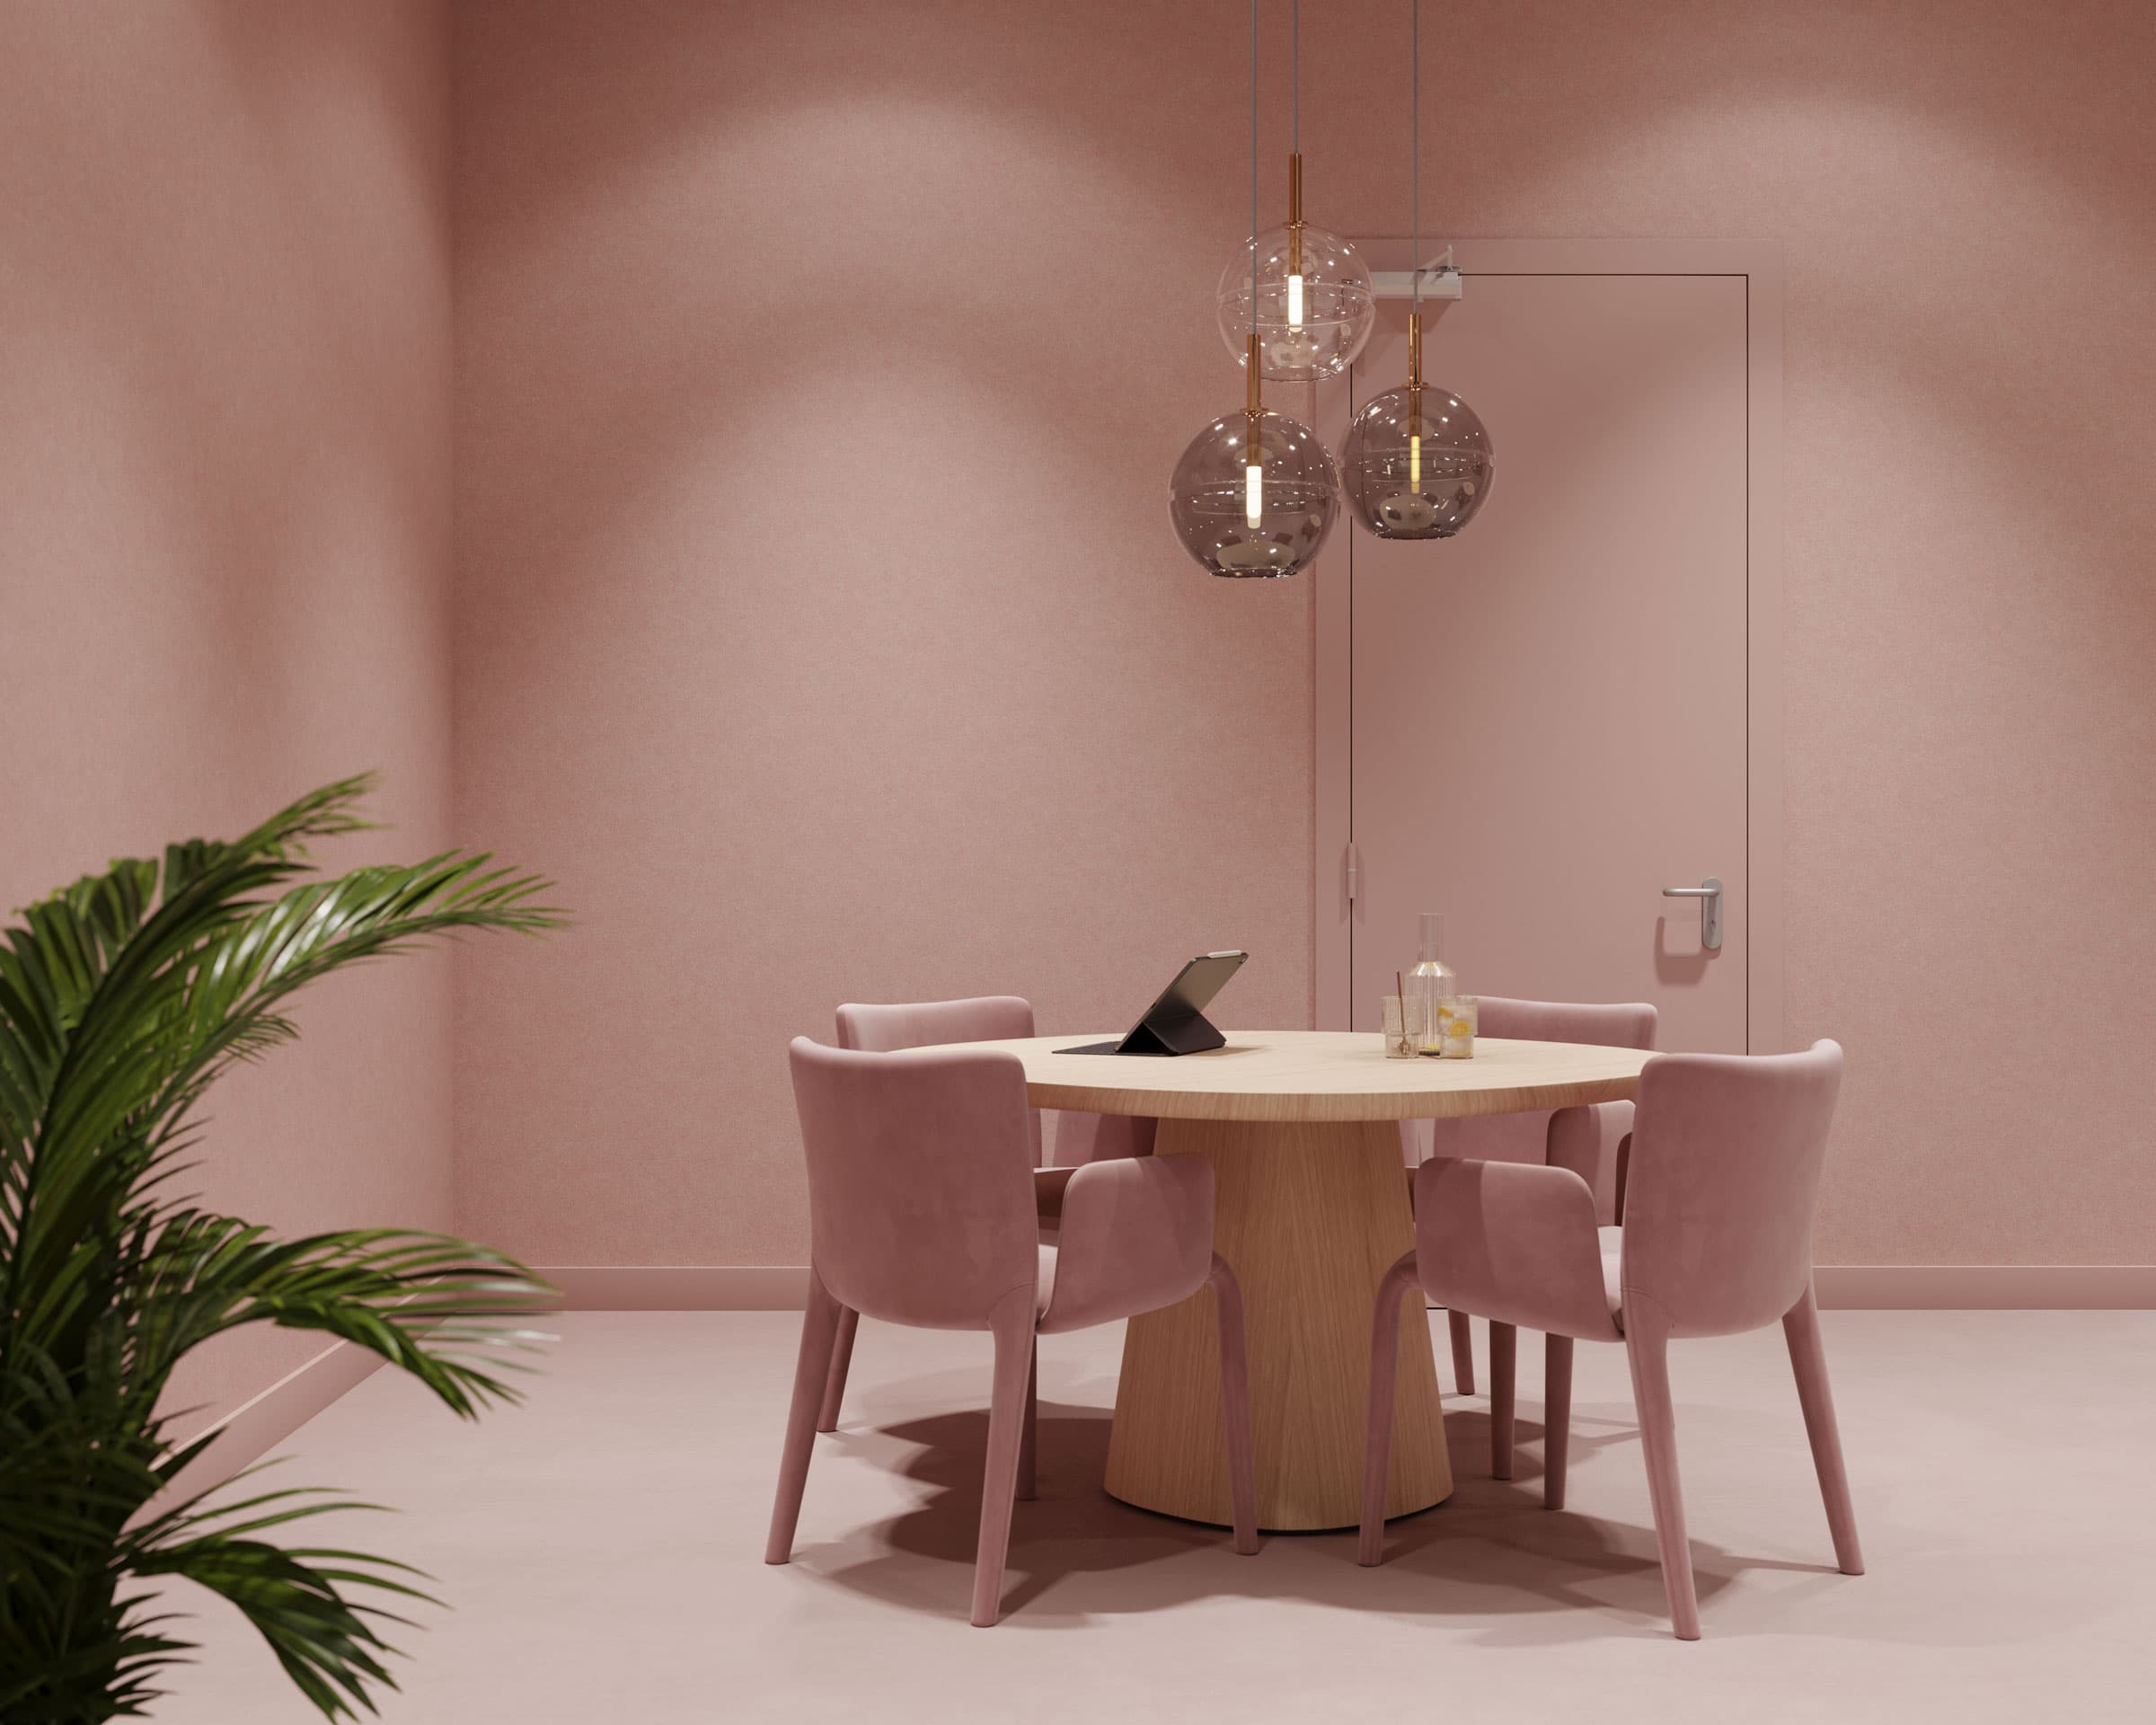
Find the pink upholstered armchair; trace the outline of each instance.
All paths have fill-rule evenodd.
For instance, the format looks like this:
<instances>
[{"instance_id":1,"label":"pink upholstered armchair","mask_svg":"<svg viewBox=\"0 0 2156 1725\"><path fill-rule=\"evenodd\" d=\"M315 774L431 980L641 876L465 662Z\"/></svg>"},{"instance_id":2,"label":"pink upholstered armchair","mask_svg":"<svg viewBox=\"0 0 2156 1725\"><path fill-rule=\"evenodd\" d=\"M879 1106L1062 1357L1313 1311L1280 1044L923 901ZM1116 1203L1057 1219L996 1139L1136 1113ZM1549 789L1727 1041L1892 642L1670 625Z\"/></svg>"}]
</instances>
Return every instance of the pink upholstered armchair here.
<instances>
[{"instance_id":1,"label":"pink upholstered armchair","mask_svg":"<svg viewBox=\"0 0 2156 1725\"><path fill-rule=\"evenodd\" d=\"M993 1393L971 1620L983 1627L996 1622L1014 1495L1031 1493L1035 1336L1118 1320L1180 1302L1210 1283L1215 1296L1235 1549L1257 1550L1255 1490L1241 1292L1231 1269L1212 1252L1213 1177L1200 1157L1113 1159L1074 1169L1066 1183L1058 1243L1041 1244L1034 1200L1027 1091L1021 1063L1006 1051L936 1048L889 1053L841 1051L797 1038L791 1046L792 1075L809 1180L811 1285L765 1561L789 1561L842 1311L916 1327L987 1331L994 1339Z\"/></svg>"},{"instance_id":2,"label":"pink upholstered armchair","mask_svg":"<svg viewBox=\"0 0 2156 1725\"><path fill-rule=\"evenodd\" d=\"M837 1044L844 1048L877 1052L959 1042L1028 1039L1036 1034L1033 1009L1022 996L988 996L923 1003L842 1004L836 1011ZM1095 1161L1153 1154L1156 1123L1151 1119L1071 1112L1060 1115L1056 1139L1056 1169L1042 1169L1042 1135L1039 1110L1028 1109L1038 1221L1044 1231L1057 1228L1069 1167ZM849 1307L842 1312L817 1430L835 1431L857 1334L859 1313ZM1029 1482L1021 1495L1032 1494Z\"/></svg>"},{"instance_id":3,"label":"pink upholstered armchair","mask_svg":"<svg viewBox=\"0 0 2156 1725\"><path fill-rule=\"evenodd\" d=\"M1572 1168L1476 1161L1429 1162L1417 1172L1416 1249L1391 1269L1377 1296L1359 1561L1379 1562L1401 1295L1417 1284L1445 1304L1546 1332L1546 1505L1564 1504L1573 1346L1577 1340L1620 1343L1628 1350L1663 1569L1676 1635L1695 1640L1701 1630L1679 1483L1666 1349L1672 1339L1734 1333L1782 1322L1839 1566L1851 1575L1863 1569L1819 1331L1812 1280L1811 1240L1816 1194L1843 1063L1838 1045L1820 1040L1807 1053L1769 1057L1669 1055L1649 1061L1640 1079L1622 1226L1600 1226L1594 1189ZM1493 1407L1493 1473L1510 1477L1511 1407Z\"/></svg>"},{"instance_id":4,"label":"pink upholstered armchair","mask_svg":"<svg viewBox=\"0 0 2156 1725\"><path fill-rule=\"evenodd\" d=\"M1627 1101L1551 1111L1514 1113L1430 1122L1433 1157L1545 1164L1570 1168L1586 1181L1594 1195L1598 1222L1605 1226L1617 1223L1625 1144L1632 1129L1633 1104ZM1479 1001L1479 1034L1499 1039L1563 1042L1648 1049L1655 1044L1658 1012L1651 1004L1582 1004L1483 996ZM1456 1388L1462 1395L1474 1393L1476 1379L1469 1313L1454 1307L1447 1316ZM1515 1368L1515 1336L1511 1327L1490 1325L1492 1396L1508 1402ZM1403 1146L1414 1161L1412 1131L1418 1122L1402 1122Z\"/></svg>"}]
</instances>

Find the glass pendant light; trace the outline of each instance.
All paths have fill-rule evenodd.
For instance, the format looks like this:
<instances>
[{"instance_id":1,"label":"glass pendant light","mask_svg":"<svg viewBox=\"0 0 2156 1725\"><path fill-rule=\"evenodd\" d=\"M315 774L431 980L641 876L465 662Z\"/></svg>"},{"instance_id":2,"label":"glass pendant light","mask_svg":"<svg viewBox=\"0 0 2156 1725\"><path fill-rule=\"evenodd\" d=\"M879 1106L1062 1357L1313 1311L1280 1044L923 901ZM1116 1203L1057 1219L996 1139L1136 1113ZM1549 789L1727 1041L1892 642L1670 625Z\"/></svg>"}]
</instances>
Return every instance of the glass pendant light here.
<instances>
[{"instance_id":1,"label":"glass pendant light","mask_svg":"<svg viewBox=\"0 0 2156 1725\"><path fill-rule=\"evenodd\" d=\"M1331 456L1312 430L1290 417L1263 409L1255 349L1259 338L1252 333L1247 407L1213 421L1189 444L1174 470L1171 488L1171 518L1184 548L1210 572L1222 577L1284 577L1294 574L1317 554L1338 514L1338 484Z\"/></svg>"},{"instance_id":2,"label":"glass pendant light","mask_svg":"<svg viewBox=\"0 0 2156 1725\"><path fill-rule=\"evenodd\" d=\"M1293 142L1289 161L1288 221L1259 235L1254 217L1251 251L1256 270L1240 255L1224 269L1216 297L1217 324L1230 350L1248 364L1246 336L1255 331L1265 378L1280 382L1310 382L1343 372L1365 347L1374 320L1374 294L1371 273L1350 242L1302 219L1302 158L1299 148L1299 0L1294 8Z\"/></svg>"},{"instance_id":3,"label":"glass pendant light","mask_svg":"<svg viewBox=\"0 0 2156 1725\"><path fill-rule=\"evenodd\" d=\"M1409 540L1450 538L1470 521L1488 497L1493 466L1489 437L1473 411L1448 390L1423 384L1419 288L1422 270L1419 248L1418 4L1415 0L1411 112L1416 151L1410 176L1417 207L1411 220L1415 305L1409 319L1409 380L1405 385L1376 395L1356 417L1342 447L1342 487L1356 519L1379 538Z\"/></svg>"},{"instance_id":4,"label":"glass pendant light","mask_svg":"<svg viewBox=\"0 0 2156 1725\"><path fill-rule=\"evenodd\" d=\"M1185 549L1213 575L1235 578L1292 576L1317 554L1338 514L1339 484L1330 454L1308 426L1262 407L1260 333L1254 330L1245 333L1246 405L1212 422L1188 446L1171 479L1171 519ZM1256 299L1257 119L1257 0L1252 0L1251 170L1252 230L1248 290Z\"/></svg>"}]
</instances>

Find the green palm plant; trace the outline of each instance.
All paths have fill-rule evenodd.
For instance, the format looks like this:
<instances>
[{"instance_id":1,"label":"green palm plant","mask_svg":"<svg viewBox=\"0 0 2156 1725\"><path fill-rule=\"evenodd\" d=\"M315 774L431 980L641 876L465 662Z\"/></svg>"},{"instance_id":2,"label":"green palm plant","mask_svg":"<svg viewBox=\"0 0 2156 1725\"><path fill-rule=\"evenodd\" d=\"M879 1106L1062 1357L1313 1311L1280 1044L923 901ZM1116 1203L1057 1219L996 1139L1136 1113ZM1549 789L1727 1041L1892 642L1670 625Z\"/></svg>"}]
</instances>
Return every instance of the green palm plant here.
<instances>
[{"instance_id":1,"label":"green palm plant","mask_svg":"<svg viewBox=\"0 0 2156 1725\"><path fill-rule=\"evenodd\" d=\"M143 1713L166 1669L194 1650L156 1604L156 1579L184 1576L232 1601L261 1632L297 1686L328 1718L353 1718L391 1678L383 1629L418 1592L416 1570L358 1552L273 1544L267 1531L352 1504L339 1495L304 1489L187 1497L169 1488L210 1439L178 1440L162 1402L177 1363L212 1337L252 1323L322 1332L379 1354L465 1418L516 1395L503 1375L539 1339L507 1322L551 1292L511 1258L447 1236L376 1229L285 1239L172 1195L199 1129L197 1108L217 1076L296 1034L284 1010L295 991L343 967L468 928L543 932L561 919L538 900L549 883L467 854L312 879L307 843L361 828L365 777L325 786L235 841L177 843L158 860L122 860L29 907L0 936L0 1719L11 1725L79 1725Z\"/></svg>"}]
</instances>

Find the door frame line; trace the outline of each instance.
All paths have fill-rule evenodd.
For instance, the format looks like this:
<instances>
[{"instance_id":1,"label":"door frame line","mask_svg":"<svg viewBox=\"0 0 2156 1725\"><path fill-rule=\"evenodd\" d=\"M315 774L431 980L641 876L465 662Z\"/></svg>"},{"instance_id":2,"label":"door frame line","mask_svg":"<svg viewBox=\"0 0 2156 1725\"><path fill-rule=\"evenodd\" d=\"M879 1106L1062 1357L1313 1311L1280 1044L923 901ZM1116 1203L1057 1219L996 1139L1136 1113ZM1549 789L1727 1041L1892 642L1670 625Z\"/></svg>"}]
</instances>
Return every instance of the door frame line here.
<instances>
[{"instance_id":1,"label":"door frame line","mask_svg":"<svg viewBox=\"0 0 2156 1725\"><path fill-rule=\"evenodd\" d=\"M1452 241L1469 298L1476 276L1727 276L1745 279L1746 355L1746 842L1743 870L1747 953L1745 1046L1753 1053L1780 1052L1785 1048L1783 648L1783 252L1779 242L1753 240L1489 239ZM1312 1022L1318 1028L1348 1029L1353 996L1352 919L1359 908L1348 901L1344 861L1355 836L1353 798L1353 522L1341 518L1310 571L1316 585L1312 611L1313 681ZM1312 425L1329 448L1339 447L1354 412L1352 370L1312 391ZM1417 262L1405 235L1354 239L1371 270L1411 270Z\"/></svg>"}]
</instances>

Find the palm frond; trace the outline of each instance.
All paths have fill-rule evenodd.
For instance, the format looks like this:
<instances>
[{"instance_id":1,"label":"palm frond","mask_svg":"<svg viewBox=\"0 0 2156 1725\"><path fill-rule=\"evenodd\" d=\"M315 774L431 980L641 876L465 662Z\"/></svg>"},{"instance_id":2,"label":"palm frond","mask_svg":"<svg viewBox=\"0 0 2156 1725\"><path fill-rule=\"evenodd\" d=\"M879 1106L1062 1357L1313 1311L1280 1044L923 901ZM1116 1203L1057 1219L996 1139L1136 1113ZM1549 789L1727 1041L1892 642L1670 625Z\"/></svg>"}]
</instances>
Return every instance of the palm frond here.
<instances>
[{"instance_id":1,"label":"palm frond","mask_svg":"<svg viewBox=\"0 0 2156 1725\"><path fill-rule=\"evenodd\" d=\"M473 1349L506 1370L534 1346L535 1334L489 1322L529 1313L549 1303L554 1290L512 1257L449 1236L385 1229L360 1230L278 1241L260 1227L209 1213L184 1211L166 1216L144 1267L139 1317L134 1338L143 1374L161 1379L185 1352L223 1331L257 1322L323 1332L368 1349L416 1377L456 1413L473 1418L487 1402L517 1400L514 1387L467 1356Z\"/></svg>"},{"instance_id":2,"label":"palm frond","mask_svg":"<svg viewBox=\"0 0 2156 1725\"><path fill-rule=\"evenodd\" d=\"M345 1591L357 1587L436 1604L388 1572L402 1568L362 1554L326 1550L289 1550L256 1539L210 1535L145 1553L136 1561L136 1574L183 1576L236 1605L269 1644L295 1685L329 1719L358 1719L360 1710L374 1713L370 1685L397 1686L383 1659L395 1652L371 1620L404 1621L378 1607L355 1604ZM326 1569L314 1560L331 1560L338 1567Z\"/></svg>"},{"instance_id":3,"label":"palm frond","mask_svg":"<svg viewBox=\"0 0 2156 1725\"><path fill-rule=\"evenodd\" d=\"M142 1713L163 1672L192 1650L125 1587L130 1578L183 1575L226 1596L255 1622L301 1691L330 1718L352 1716L389 1677L373 1598L421 1597L387 1561L329 1550L284 1550L259 1536L293 1520L353 1505L312 1491L170 1503L170 1483L211 1440L173 1441L159 1402L179 1361L210 1337L252 1322L318 1331L372 1349L466 1418L516 1395L508 1377L543 1338L511 1322L551 1292L513 1258L442 1235L375 1229L282 1240L244 1221L190 1208L172 1186L201 1132L194 1110L220 1075L296 1035L287 1004L298 990L343 968L476 927L535 933L561 925L543 880L461 852L309 880L308 845L367 826L360 808L370 777L324 785L234 841L190 840L165 846L159 860L121 859L29 907L0 935L0 1717L10 1725L71 1725Z\"/></svg>"}]
</instances>

